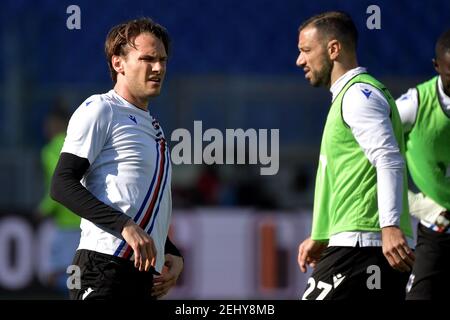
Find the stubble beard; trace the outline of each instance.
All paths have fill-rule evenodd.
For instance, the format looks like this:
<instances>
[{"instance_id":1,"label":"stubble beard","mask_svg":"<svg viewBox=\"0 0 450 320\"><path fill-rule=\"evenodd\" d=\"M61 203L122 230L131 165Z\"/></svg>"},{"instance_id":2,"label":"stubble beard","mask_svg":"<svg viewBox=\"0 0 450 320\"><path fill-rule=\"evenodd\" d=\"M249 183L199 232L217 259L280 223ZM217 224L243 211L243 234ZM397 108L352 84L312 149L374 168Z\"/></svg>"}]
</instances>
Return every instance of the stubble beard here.
<instances>
[{"instance_id":1,"label":"stubble beard","mask_svg":"<svg viewBox=\"0 0 450 320\"><path fill-rule=\"evenodd\" d=\"M311 82L311 85L315 87L329 87L331 82L331 75L333 67L333 63L327 56L324 60L324 62L323 66L320 71L313 72L314 77L312 78L316 80Z\"/></svg>"}]
</instances>

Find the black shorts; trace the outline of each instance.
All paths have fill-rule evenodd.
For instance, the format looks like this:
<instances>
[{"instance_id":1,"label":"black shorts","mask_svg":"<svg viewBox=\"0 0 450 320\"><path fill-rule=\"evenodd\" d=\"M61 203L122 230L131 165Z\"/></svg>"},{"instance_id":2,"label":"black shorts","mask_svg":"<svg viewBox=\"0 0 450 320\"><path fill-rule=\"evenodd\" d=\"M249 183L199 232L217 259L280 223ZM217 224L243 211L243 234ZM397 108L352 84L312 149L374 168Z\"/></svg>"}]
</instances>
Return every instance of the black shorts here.
<instances>
[{"instance_id":1,"label":"black shorts","mask_svg":"<svg viewBox=\"0 0 450 320\"><path fill-rule=\"evenodd\" d=\"M404 300L405 296L405 289L409 274L397 271L391 267L382 252L382 247L327 247L323 253L311 276L308 281L307 287L303 295L302 299L307 300L336 300L345 299L368 300Z\"/></svg>"},{"instance_id":2,"label":"black shorts","mask_svg":"<svg viewBox=\"0 0 450 320\"><path fill-rule=\"evenodd\" d=\"M114 256L88 250L78 250L74 257L72 265L80 267L80 288L69 288L70 299L75 300L126 299L155 300L151 296L151 292L153 281L154 268L148 272L142 272L135 268L133 262ZM71 281L72 286L77 282Z\"/></svg>"},{"instance_id":3,"label":"black shorts","mask_svg":"<svg viewBox=\"0 0 450 320\"><path fill-rule=\"evenodd\" d=\"M419 223L417 234L417 243L415 253L416 258L412 273L407 288L407 300L427 300L448 299L448 291L450 287L450 279L448 275L450 268L450 234L446 233L439 233L432 230Z\"/></svg>"}]
</instances>

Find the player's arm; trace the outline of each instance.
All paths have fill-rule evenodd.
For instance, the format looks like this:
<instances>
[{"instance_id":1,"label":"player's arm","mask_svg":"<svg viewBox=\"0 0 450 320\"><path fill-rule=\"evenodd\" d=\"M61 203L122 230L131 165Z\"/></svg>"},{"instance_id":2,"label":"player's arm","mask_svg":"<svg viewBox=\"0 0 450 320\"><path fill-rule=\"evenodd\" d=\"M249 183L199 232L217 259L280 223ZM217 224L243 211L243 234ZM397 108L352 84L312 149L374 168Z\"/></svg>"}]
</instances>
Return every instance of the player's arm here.
<instances>
[{"instance_id":1,"label":"player's arm","mask_svg":"<svg viewBox=\"0 0 450 320\"><path fill-rule=\"evenodd\" d=\"M429 175L429 182L438 187L434 190L434 194L429 194L427 198L420 195L409 197L410 211L412 215L434 224L439 216L445 209L436 214L436 210L440 208L450 208L450 180L443 175L437 172L435 173L431 172ZM412 128L416 120L418 108L418 93L416 88L411 88L404 94L397 99L396 103L405 132L409 132ZM437 203L430 198L441 199L448 199ZM430 209L428 214L423 208L427 208Z\"/></svg>"},{"instance_id":2,"label":"player's arm","mask_svg":"<svg viewBox=\"0 0 450 320\"><path fill-rule=\"evenodd\" d=\"M123 237L130 245L133 249L135 253L135 265L141 270L149 271L150 265L154 265L154 261L156 254L156 249L151 238L125 214L107 205L98 199L80 183L80 181L90 166L88 159L79 157L70 153L61 153L57 166L54 173L51 185L51 195L54 200L59 202L81 217L88 220L102 228L119 237Z\"/></svg>"},{"instance_id":3,"label":"player's arm","mask_svg":"<svg viewBox=\"0 0 450 320\"><path fill-rule=\"evenodd\" d=\"M170 289L174 287L183 269L184 265L184 260L181 253L168 237L167 237L165 245L165 265L166 269L164 269L161 275L155 276L152 289L152 296L158 299L164 296L168 293Z\"/></svg>"},{"instance_id":4,"label":"player's arm","mask_svg":"<svg viewBox=\"0 0 450 320\"><path fill-rule=\"evenodd\" d=\"M182 255L178 248L175 245L170 239L169 236L167 236L165 244L165 252L166 254L170 254L176 256L182 257Z\"/></svg>"},{"instance_id":5,"label":"player's arm","mask_svg":"<svg viewBox=\"0 0 450 320\"><path fill-rule=\"evenodd\" d=\"M396 141L390 118L390 107L384 95L377 89L370 85L358 83L349 88L343 99L342 110L343 118L351 130L356 140L359 144L370 162L376 168L377 176L377 189L379 220L382 237L383 252L392 267L402 271L409 271L414 261L414 256L412 251L409 247L403 233L399 228L402 209L403 177L405 164ZM372 92L367 96L363 91Z\"/></svg>"},{"instance_id":6,"label":"player's arm","mask_svg":"<svg viewBox=\"0 0 450 320\"><path fill-rule=\"evenodd\" d=\"M416 120L418 108L418 94L416 88L412 88L402 95L396 100L396 104L400 117L403 127L405 133L409 132L412 128Z\"/></svg>"},{"instance_id":7,"label":"player's arm","mask_svg":"<svg viewBox=\"0 0 450 320\"><path fill-rule=\"evenodd\" d=\"M99 200L80 183L80 182L90 165L88 160L69 153L61 153L59 160L54 173L51 185L51 194L52 198L65 206L81 217L86 219L116 235L120 235L125 225L130 219L127 215L107 205Z\"/></svg>"},{"instance_id":8,"label":"player's arm","mask_svg":"<svg viewBox=\"0 0 450 320\"><path fill-rule=\"evenodd\" d=\"M436 226L440 232L445 232L450 226L450 213L446 209L435 202L431 199L420 192L416 194L408 190L408 198L409 204L410 214L420 219L432 224Z\"/></svg>"},{"instance_id":9,"label":"player's arm","mask_svg":"<svg viewBox=\"0 0 450 320\"><path fill-rule=\"evenodd\" d=\"M304 273L307 271L307 266L314 268L320 259L322 253L326 248L328 244L328 241L322 241L312 240L311 238L307 238L299 245L298 252L298 263L301 271Z\"/></svg>"}]
</instances>

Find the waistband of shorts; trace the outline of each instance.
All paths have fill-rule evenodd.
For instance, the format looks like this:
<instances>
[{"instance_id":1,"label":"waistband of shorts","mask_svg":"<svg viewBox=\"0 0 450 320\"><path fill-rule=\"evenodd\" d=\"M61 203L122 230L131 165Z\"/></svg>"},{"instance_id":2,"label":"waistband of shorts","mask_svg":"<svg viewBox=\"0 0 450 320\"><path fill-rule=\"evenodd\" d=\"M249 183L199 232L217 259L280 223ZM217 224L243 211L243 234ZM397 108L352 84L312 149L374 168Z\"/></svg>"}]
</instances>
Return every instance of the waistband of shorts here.
<instances>
[{"instance_id":1,"label":"waistband of shorts","mask_svg":"<svg viewBox=\"0 0 450 320\"><path fill-rule=\"evenodd\" d=\"M79 249L76 251L80 253L84 253L91 257L95 257L97 259L99 258L103 260L108 262L112 261L117 263L122 266L135 270L139 270L134 266L134 261L126 259L112 255L92 250L86 249ZM156 275L160 275L160 273L155 270L151 265L149 272Z\"/></svg>"},{"instance_id":2,"label":"waistband of shorts","mask_svg":"<svg viewBox=\"0 0 450 320\"><path fill-rule=\"evenodd\" d=\"M119 257L112 255L92 250L86 249L78 249L77 251L80 253L84 253L88 255L89 256L94 256L101 259L109 261L113 261L125 266L135 267L134 266L134 262L130 260Z\"/></svg>"}]
</instances>

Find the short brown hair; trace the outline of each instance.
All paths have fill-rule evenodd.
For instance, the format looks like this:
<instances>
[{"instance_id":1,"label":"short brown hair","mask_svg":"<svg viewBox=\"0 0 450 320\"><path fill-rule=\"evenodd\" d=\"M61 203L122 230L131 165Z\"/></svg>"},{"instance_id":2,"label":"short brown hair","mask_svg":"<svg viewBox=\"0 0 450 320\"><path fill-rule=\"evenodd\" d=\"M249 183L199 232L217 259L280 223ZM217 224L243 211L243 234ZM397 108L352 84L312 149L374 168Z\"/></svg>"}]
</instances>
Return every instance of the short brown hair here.
<instances>
[{"instance_id":1,"label":"short brown hair","mask_svg":"<svg viewBox=\"0 0 450 320\"><path fill-rule=\"evenodd\" d=\"M115 84L117 81L117 73L112 65L111 59L113 55L124 56L127 54L126 47L128 45L136 49L134 41L136 37L143 33L150 33L152 34L163 42L167 55L169 54L170 39L167 30L163 27L149 18L138 18L140 19L131 20L115 26L110 30L106 38L105 45L105 52L110 72L111 78Z\"/></svg>"},{"instance_id":2,"label":"short brown hair","mask_svg":"<svg viewBox=\"0 0 450 320\"><path fill-rule=\"evenodd\" d=\"M358 32L354 23L349 14L341 11L330 11L313 16L301 24L298 31L300 32L307 27L312 26L316 28L326 39L335 39L339 41L349 48L355 50L357 45L358 37Z\"/></svg>"}]
</instances>

